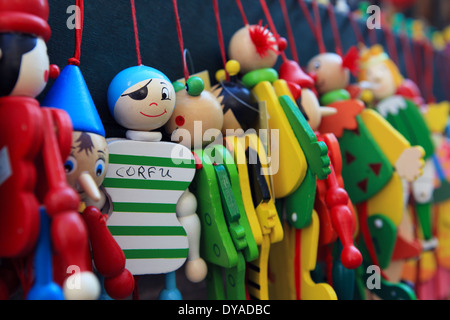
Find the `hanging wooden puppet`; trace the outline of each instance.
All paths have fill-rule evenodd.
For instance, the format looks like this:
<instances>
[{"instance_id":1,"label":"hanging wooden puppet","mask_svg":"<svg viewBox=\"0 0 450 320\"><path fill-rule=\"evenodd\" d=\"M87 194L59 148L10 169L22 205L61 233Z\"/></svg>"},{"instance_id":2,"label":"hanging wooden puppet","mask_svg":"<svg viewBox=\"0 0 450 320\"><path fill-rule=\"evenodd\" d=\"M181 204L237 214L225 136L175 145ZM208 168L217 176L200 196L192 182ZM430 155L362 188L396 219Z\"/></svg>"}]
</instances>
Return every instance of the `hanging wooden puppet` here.
<instances>
[{"instance_id":1,"label":"hanging wooden puppet","mask_svg":"<svg viewBox=\"0 0 450 320\"><path fill-rule=\"evenodd\" d=\"M362 264L362 257L358 249L354 246L353 241L357 225L356 217L353 206L346 193L341 175L342 162L339 144L333 134L321 134L318 129L323 117L334 114L335 109L321 106L316 96L313 78L306 74L298 64L298 56L296 50L295 41L290 24L288 12L286 4L284 0L280 2L289 39L289 45L293 60L283 61L279 69L280 77L287 81L293 96L298 96L297 103L300 109L319 140L326 142L329 152L331 173L326 180L318 180L314 209L318 212L320 224L319 251L320 259L317 264L317 269L322 270L326 276L320 278L316 276L316 280L325 281L329 278L333 269L333 277L327 281L332 285L340 299L352 299L353 286L349 285L354 277L354 270ZM332 252L328 249L334 244L336 253L332 263L328 256ZM337 286L341 283L348 283L345 285ZM314 274L319 273L315 270Z\"/></svg>"},{"instance_id":2,"label":"hanging wooden puppet","mask_svg":"<svg viewBox=\"0 0 450 320\"><path fill-rule=\"evenodd\" d=\"M164 274L170 278L167 282L171 286L176 272L186 261L188 265L200 259L195 242L200 230L196 223L191 223L187 216L179 217L179 213L185 214L191 204L191 198L185 195L187 189L193 180L195 172L195 162L191 151L182 145L161 141L162 135L161 130L173 113L177 99L173 85L164 73L141 63L135 7L133 0L131 2L138 60L138 65L119 72L110 83L107 94L109 110L116 121L126 129L126 139L112 139L108 144L110 156L106 176L103 184L112 200L112 212L106 224L125 254L126 260L126 267L133 275ZM177 299L182 298L175 287L167 287L160 293L163 299ZM195 212L188 213L195 218Z\"/></svg>"},{"instance_id":3,"label":"hanging wooden puppet","mask_svg":"<svg viewBox=\"0 0 450 320\"><path fill-rule=\"evenodd\" d=\"M266 103L269 116L269 128L278 132L278 141L272 141L272 155L277 153L277 163L272 162L273 168L273 188L274 196L279 204L278 211L281 219L286 220L284 227L284 242L293 243L292 247L302 253L294 255L292 249L288 255L280 254L278 261L280 266L285 260L284 269L289 268L290 279L285 282L289 290L278 290L269 284L269 296L281 299L312 299L321 297L321 299L336 299L335 293L328 284L315 284L310 277L310 272L315 266L316 259L314 245L318 240L318 220L317 215L313 210L315 185L316 177L323 179L329 174L329 160L325 144L317 140L303 116L297 113L298 109L293 98L286 81L279 79L277 71L273 69L275 61L269 59L261 64L250 65L250 69L242 75L242 81L244 85L251 89L258 102ZM253 43L251 39L241 46L253 46L253 61L263 61L267 50L278 52L286 48L286 40L277 34L265 3L261 3L271 28L264 33L266 42L265 50L257 51L259 41ZM229 56L242 64L239 56L231 57L232 47L238 43L230 41ZM275 244L269 260L276 261L276 248L279 244ZM295 256L297 260L286 260ZM293 230L288 235L287 230Z\"/></svg>"},{"instance_id":4,"label":"hanging wooden puppet","mask_svg":"<svg viewBox=\"0 0 450 320\"><path fill-rule=\"evenodd\" d=\"M88 246L87 229L78 211L80 201L77 192L67 184L64 168L64 161L70 152L72 136L72 124L69 116L66 112L52 108L41 108L35 98L45 87L49 76L56 77L55 69L50 66L46 48L46 44L51 32L47 21L49 10L47 1L30 1L26 3L20 2L0 1L1 13L1 73L3 81L1 87L2 139L1 143L3 173L0 193L4 204L1 216L1 225L0 256L14 259L21 258L26 263L30 254L36 247L37 236L41 232L48 231L50 235L46 242L45 246L52 249L49 259L52 255L59 258L64 275L58 285L65 288L65 295L68 299L73 292L77 298L77 291L86 299L95 299L98 293L98 281L92 273L82 271L89 270L90 260L86 255ZM37 290L32 291L28 299L56 299L54 282L51 275L47 272L41 282L36 279ZM38 271L51 266L51 261L44 259L47 265L36 265L36 274L44 275ZM71 266L78 266L80 272L73 273ZM82 287L75 287L73 282L79 280ZM30 288L24 290L26 296Z\"/></svg>"},{"instance_id":5,"label":"hanging wooden puppet","mask_svg":"<svg viewBox=\"0 0 450 320\"><path fill-rule=\"evenodd\" d=\"M240 71L240 64L235 60L226 61L226 57L220 20L218 1L213 0L213 4L220 49L224 68L216 72L216 79L218 83L211 90L221 103L223 109L224 119L222 131L224 139L224 144L233 156L237 169L242 199L251 230L259 249L258 259L247 263L246 274L246 283L249 299L269 300L268 288L268 261L271 244L281 241L283 234L282 226L276 211L270 178L270 168L267 164L268 154L263 143L257 133L256 128L261 128L260 121L260 110L250 90L243 85L237 77Z\"/></svg>"},{"instance_id":6,"label":"hanging wooden puppet","mask_svg":"<svg viewBox=\"0 0 450 320\"><path fill-rule=\"evenodd\" d=\"M71 118L73 126L71 153L64 164L68 183L79 193L83 206L81 213L87 226L90 243L95 270L104 278L104 285L107 295L114 299L123 299L131 295L134 288L134 279L130 272L125 268L125 255L114 239L108 229L106 224L109 201L107 201L107 195L101 186L105 177L109 161L109 155L104 128L81 71L79 67L80 61L81 37L83 20L83 1L78 1L81 16L80 20L81 26L76 29L76 48L73 58L69 59L69 63L62 71L43 100L44 105L66 111ZM105 215L100 211L104 209Z\"/></svg>"},{"instance_id":7,"label":"hanging wooden puppet","mask_svg":"<svg viewBox=\"0 0 450 320\"><path fill-rule=\"evenodd\" d=\"M252 261L258 257L258 251L242 201L236 166L231 155L222 144L222 130L224 119L222 108L216 95L205 89L200 77L190 76L183 58L185 85L177 84L177 102L175 110L166 127L167 132L171 135L172 141L178 141L182 144L191 147L198 160L198 167L194 181L190 189L196 195L198 203L198 213L202 228L202 239L200 247L201 256L208 263L207 290L208 298L221 300L226 299L235 299L242 300L246 299L245 282L246 269L245 265L246 261ZM177 23L177 29L182 57L184 57L184 48L176 1L173 1ZM226 272L226 280L222 280L222 271Z\"/></svg>"},{"instance_id":8,"label":"hanging wooden puppet","mask_svg":"<svg viewBox=\"0 0 450 320\"><path fill-rule=\"evenodd\" d=\"M384 119L372 110L366 109L361 101L352 99L346 88L349 84L350 72L353 68L349 68L339 54L328 54L322 41L320 22L320 12L317 3L313 2L313 7L317 28L311 23L312 31L316 33L319 44L319 55L311 59L308 65L308 73L314 73L317 90L322 104L336 109L338 113L322 119L319 129L320 133L333 133L338 139L342 156L342 175L346 189L352 201L357 207L361 237L367 249L359 241L358 245L363 255L364 261L363 266L374 264L384 270L389 265L396 241L397 229L403 217L403 192L401 176L412 182L420 175L423 162L423 149L417 146L411 147L410 143ZM383 273L381 290L375 290L386 299L393 299L391 288L404 298L415 298L413 291L408 287L399 283L390 284ZM309 16L309 11L304 10L305 15ZM375 248L373 241L379 243ZM337 52L343 52L340 48Z\"/></svg>"},{"instance_id":9,"label":"hanging wooden puppet","mask_svg":"<svg viewBox=\"0 0 450 320\"><path fill-rule=\"evenodd\" d=\"M432 197L434 189L434 184L435 170L433 160L434 151L435 147L433 143L430 131L426 123L420 107L416 105L410 100L396 94L397 90L403 84L403 78L397 67L381 46L374 46L362 53L361 70L359 77L360 80L368 81L374 98L374 108L413 145L419 145L425 150L425 154L424 158L425 162L424 173L410 186L405 183L405 193L411 193L411 201L414 201L412 205L419 219L425 241L423 245L426 250L435 247L433 243L431 209L432 211Z\"/></svg>"}]
</instances>

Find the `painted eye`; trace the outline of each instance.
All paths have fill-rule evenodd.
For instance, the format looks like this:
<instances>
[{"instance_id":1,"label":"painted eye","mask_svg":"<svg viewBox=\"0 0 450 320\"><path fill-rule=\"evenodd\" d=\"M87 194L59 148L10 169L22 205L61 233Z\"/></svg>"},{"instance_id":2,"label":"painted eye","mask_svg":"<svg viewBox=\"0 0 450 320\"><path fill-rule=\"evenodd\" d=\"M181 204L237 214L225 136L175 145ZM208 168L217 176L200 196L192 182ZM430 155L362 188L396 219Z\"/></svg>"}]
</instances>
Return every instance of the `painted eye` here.
<instances>
[{"instance_id":1,"label":"painted eye","mask_svg":"<svg viewBox=\"0 0 450 320\"><path fill-rule=\"evenodd\" d=\"M148 95L148 85L151 83L152 79L150 79L150 81L144 86L135 91L130 93L124 94L121 96L129 96L131 99L136 100L144 100Z\"/></svg>"},{"instance_id":2,"label":"painted eye","mask_svg":"<svg viewBox=\"0 0 450 320\"><path fill-rule=\"evenodd\" d=\"M132 99L135 100L143 100L147 97L148 93L148 89L146 85L145 87L142 88L127 95Z\"/></svg>"},{"instance_id":3,"label":"painted eye","mask_svg":"<svg viewBox=\"0 0 450 320\"><path fill-rule=\"evenodd\" d=\"M105 169L105 165L106 165L104 160L102 159L98 159L95 165L95 172L96 176L101 176L103 173Z\"/></svg>"},{"instance_id":4,"label":"painted eye","mask_svg":"<svg viewBox=\"0 0 450 320\"><path fill-rule=\"evenodd\" d=\"M313 65L314 69L317 70L321 67L321 65L320 61L315 61Z\"/></svg>"},{"instance_id":5,"label":"painted eye","mask_svg":"<svg viewBox=\"0 0 450 320\"><path fill-rule=\"evenodd\" d=\"M75 170L77 166L77 161L73 156L69 156L64 165L65 170L66 174L70 174L75 171Z\"/></svg>"},{"instance_id":6,"label":"painted eye","mask_svg":"<svg viewBox=\"0 0 450 320\"><path fill-rule=\"evenodd\" d=\"M161 96L161 100L170 100L169 91L167 87L163 87L162 89Z\"/></svg>"}]
</instances>

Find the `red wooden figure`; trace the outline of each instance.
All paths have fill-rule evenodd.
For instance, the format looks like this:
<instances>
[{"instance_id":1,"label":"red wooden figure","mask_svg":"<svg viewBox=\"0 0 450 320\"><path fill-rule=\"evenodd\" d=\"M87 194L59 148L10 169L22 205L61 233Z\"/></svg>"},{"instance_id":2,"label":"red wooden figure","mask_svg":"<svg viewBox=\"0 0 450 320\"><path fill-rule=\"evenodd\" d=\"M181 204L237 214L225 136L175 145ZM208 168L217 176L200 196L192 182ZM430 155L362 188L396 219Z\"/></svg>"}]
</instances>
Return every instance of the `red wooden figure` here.
<instances>
[{"instance_id":1,"label":"red wooden figure","mask_svg":"<svg viewBox=\"0 0 450 320\"><path fill-rule=\"evenodd\" d=\"M49 76L54 76L56 69L50 66L47 54L46 42L50 37L51 31L47 22L49 11L47 0L36 0L22 1L0 0L0 99L0 199L2 203L2 210L0 214L0 258L21 258L30 256L35 247L40 228L39 207L43 206L51 219L50 234L54 255L58 257L64 270L63 280L68 284L78 284L78 273L72 274L69 279L67 271L72 270L82 271L89 270L91 262L86 253L88 243L86 226L77 211L81 200L76 191L68 185L63 164L70 152L72 136L72 126L70 118L64 111L48 108L41 108L36 98L46 86ZM69 286L69 291L77 286ZM90 287L83 286L81 291Z\"/></svg>"}]
</instances>

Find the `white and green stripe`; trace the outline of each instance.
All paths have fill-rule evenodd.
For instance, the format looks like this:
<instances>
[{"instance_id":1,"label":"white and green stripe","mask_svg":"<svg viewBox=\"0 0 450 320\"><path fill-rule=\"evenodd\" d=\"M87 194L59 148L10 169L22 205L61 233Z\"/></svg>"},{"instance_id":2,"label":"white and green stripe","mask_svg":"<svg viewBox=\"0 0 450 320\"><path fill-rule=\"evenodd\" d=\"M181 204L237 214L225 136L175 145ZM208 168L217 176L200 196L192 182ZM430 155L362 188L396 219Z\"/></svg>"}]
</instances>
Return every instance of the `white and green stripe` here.
<instances>
[{"instance_id":1,"label":"white and green stripe","mask_svg":"<svg viewBox=\"0 0 450 320\"><path fill-rule=\"evenodd\" d=\"M124 252L127 260L126 265L128 270L134 274L155 274L171 272L181 267L187 258L188 250L188 242L186 233L176 217L176 205L181 195L188 187L193 179L195 172L195 163L191 152L186 148L180 151L181 145L164 142L148 142L125 140L114 140L108 145L110 154L110 162L104 182L105 187L113 202L113 212L108 220L108 228Z\"/></svg>"}]
</instances>

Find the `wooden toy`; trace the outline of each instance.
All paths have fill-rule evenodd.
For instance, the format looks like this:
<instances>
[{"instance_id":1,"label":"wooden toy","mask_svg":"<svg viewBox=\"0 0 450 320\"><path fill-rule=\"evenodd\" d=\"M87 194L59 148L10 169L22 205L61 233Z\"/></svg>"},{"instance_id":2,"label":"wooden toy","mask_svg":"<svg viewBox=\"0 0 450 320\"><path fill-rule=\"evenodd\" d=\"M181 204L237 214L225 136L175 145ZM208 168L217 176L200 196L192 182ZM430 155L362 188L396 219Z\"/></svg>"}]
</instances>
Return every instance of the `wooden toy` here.
<instances>
[{"instance_id":1,"label":"wooden toy","mask_svg":"<svg viewBox=\"0 0 450 320\"><path fill-rule=\"evenodd\" d=\"M325 263L328 270L332 268L334 272L332 280L328 271L328 282L333 285L340 299L349 299L353 297L352 290L344 289L352 286L347 285L353 281L347 278L353 278L353 270L362 264L362 258L360 253L353 244L353 237L357 225L353 206L345 190L341 174L342 163L340 150L338 142L334 135L330 134L324 135L317 131L323 117L335 113L334 109L326 107L321 107L314 91L314 81L301 68L298 63L298 57L285 1L280 2L288 35L291 43L291 54L295 60L285 60L280 67L280 77L288 82L291 93L298 96L297 100L300 110L307 120L310 127L314 130L318 140L325 142L329 150L328 155L331 161L330 166L331 171L326 180L318 180L315 202L314 206L319 215L320 227L319 250L329 252L328 246L337 240L337 233L339 237L339 254L334 255L336 260L332 263ZM338 283L347 283L342 285L338 289ZM329 261L327 256L324 262ZM344 248L341 243L345 243ZM345 291L345 296L341 293Z\"/></svg>"},{"instance_id":2,"label":"wooden toy","mask_svg":"<svg viewBox=\"0 0 450 320\"><path fill-rule=\"evenodd\" d=\"M435 250L431 251L424 251L417 255L419 259L409 261L405 267L402 274L404 279L414 284L418 295L420 299L431 300L446 298L447 294L445 291L446 284L444 280L448 269L448 224L446 221L446 213L448 209L448 192L445 191L448 186L448 170L446 169L448 161L448 140L445 136L445 130L448 122L449 108L448 102L445 101L438 104L429 104L424 115L427 125L432 133L433 142L436 147L436 151L433 156L433 160L436 170L434 181L435 188L433 194L433 222L432 226L433 232L433 237L437 238L438 244ZM419 227L417 237L419 241L424 241L424 235Z\"/></svg>"},{"instance_id":3,"label":"wooden toy","mask_svg":"<svg viewBox=\"0 0 450 320\"><path fill-rule=\"evenodd\" d=\"M247 295L245 286L246 274L246 262L255 260L259 253L244 207L239 182L239 178L234 160L230 153L222 145L222 132L224 117L221 104L215 94L203 87L195 95L189 92L189 81L196 77L190 77L185 67L185 82L187 86L177 86L177 104L174 113L166 126L166 130L171 136L172 141L177 141L183 136L182 144L187 142L198 160L197 170L191 190L198 199L198 214L200 218L202 231L200 248L202 257L208 263L207 289L209 299L246 299ZM181 28L178 28L180 46L182 46ZM222 279L222 270L226 278Z\"/></svg>"},{"instance_id":4,"label":"wooden toy","mask_svg":"<svg viewBox=\"0 0 450 320\"><path fill-rule=\"evenodd\" d=\"M303 8L304 12L315 35L319 45L319 55L311 59L308 65L308 72L313 73L316 83L316 87L320 95L321 104L336 108L337 114L324 118L319 128L320 133L333 133L338 139L340 145L342 157L342 175L346 189L352 202L356 205L358 214L361 239L358 244L364 258L363 266L370 264L381 265L381 269L385 269L389 264L396 241L397 227L403 218L402 184L397 174L407 176L410 181L416 179L423 164L423 149L419 147L410 148L409 142L386 121L371 110L365 110L364 106L361 101L351 99L350 93L346 89L349 84L347 80L349 72L357 70L356 55L354 50L350 52L349 58L342 58L342 50L337 27L332 8L328 7L336 48L336 54L328 54L325 49L321 32L319 9L317 4L313 2L313 8L316 21L315 26L305 5ZM410 288L396 283L392 285L401 291L405 289L405 295L412 297ZM381 291L385 292L391 285L385 285L386 276L382 271L383 283ZM338 76L334 77L326 74L328 70L336 70ZM361 276L366 276L365 271L361 270L356 282L361 282ZM356 154L358 150L364 150L364 154ZM389 201L389 206L382 206ZM375 248L372 242L378 243ZM363 241L368 246L361 245ZM370 144L373 149L369 151ZM358 148L358 143L362 143ZM404 164L399 166L400 162Z\"/></svg>"},{"instance_id":5,"label":"wooden toy","mask_svg":"<svg viewBox=\"0 0 450 320\"><path fill-rule=\"evenodd\" d=\"M58 72L57 68L49 66L46 44L51 32L47 22L49 9L46 1L17 2L3 1L0 4L2 14L1 25L2 77L6 77L2 84L1 104L2 120L2 167L5 168L1 186L1 196L5 205L2 212L2 238L0 242L0 256L7 258L20 259L26 263L35 247L41 226L39 207L42 206L50 220L49 229L53 255L60 264L54 266L55 282L66 288L66 295L77 292L85 299L96 298L98 285L96 277L89 271L90 259L85 256L88 246L87 229L77 210L80 202L77 192L67 184L64 169L64 159L69 155L72 136L72 126L69 114L53 108L39 108L39 103L35 99L45 87L49 76L55 78ZM49 286L36 283L40 287L29 298L44 298L53 291L45 289L53 285L48 277L43 279ZM42 233L46 232L45 226L46 221L42 220ZM50 264L46 256L47 265L38 267L44 268ZM76 288L74 282L82 285ZM43 295L35 295L38 290ZM73 266L78 272L73 273ZM43 275L37 270L38 276ZM25 296L28 292L26 287Z\"/></svg>"},{"instance_id":6,"label":"wooden toy","mask_svg":"<svg viewBox=\"0 0 450 320\"><path fill-rule=\"evenodd\" d=\"M258 69L274 66L278 58L278 45L276 39L267 27L262 25L262 20L257 24L246 24L233 35L228 46L228 53L229 59L235 60L239 62L241 71L243 74Z\"/></svg>"},{"instance_id":7,"label":"wooden toy","mask_svg":"<svg viewBox=\"0 0 450 320\"><path fill-rule=\"evenodd\" d=\"M68 64L62 71L43 101L46 105L66 111L71 117L74 129L72 136L72 146L70 155L64 164L68 183L77 190L83 203L82 215L87 226L95 269L104 279L103 281L107 295L114 299L123 299L130 296L134 288L134 279L130 272L125 268L125 255L114 239L108 229L106 223L108 217L107 214L102 214L100 210L109 211L105 208L109 204L104 190L100 189L105 177L109 160L109 153L105 136L105 132L79 67L73 64Z\"/></svg>"},{"instance_id":8,"label":"wooden toy","mask_svg":"<svg viewBox=\"0 0 450 320\"><path fill-rule=\"evenodd\" d=\"M114 140L109 143L110 162L104 183L106 189L112 200L113 210L108 222L108 227L123 250L127 259L127 268L134 274L155 274L173 272L183 265L188 255L189 248L186 232L177 217L177 204L193 179L195 172L195 165L192 153L184 146L166 142L146 141L142 137L146 136L147 132L134 131L130 137L138 135L140 140ZM134 117L151 104L157 104L161 110L173 110L176 98L172 84L162 73L150 67L139 66L124 70L115 77L109 88L111 95L120 86L124 86L121 92L126 92L130 82L155 83L150 88L148 97L139 104L128 95L122 96L129 100L122 101L121 106L128 109L130 117ZM154 129L155 125L152 117L142 116L139 126L143 128L145 122L149 122L148 128ZM165 88L169 94L164 96ZM123 115L128 114L123 110ZM189 200L189 196L183 199Z\"/></svg>"},{"instance_id":9,"label":"wooden toy","mask_svg":"<svg viewBox=\"0 0 450 320\"><path fill-rule=\"evenodd\" d=\"M298 110L286 81L280 80L276 71L271 68L274 64L268 63L253 66L250 71L243 74L242 83L252 91L257 101L266 104L269 116L269 128L278 132L278 142L272 141L272 154L276 154L279 161L273 173L273 188L275 197L279 202L278 211L280 218L289 220L289 225L283 225L286 235L286 227L299 231L303 228L309 228L312 222L316 178L325 179L329 173L329 160L325 144L319 142L307 123L299 120L297 114L288 117L278 97L286 95L289 102L283 101L288 111L293 109L292 101ZM303 274L300 269L310 267L294 263L295 257L299 258L300 247L299 243L288 246L288 238L284 237L282 242L273 245L269 261L269 297L274 298L300 299L301 292L294 287L302 281L306 281L304 277L309 271ZM286 46L286 41L277 34L272 21L265 2L261 1L262 6L271 27L271 31L277 43L282 44L279 48L282 53ZM323 292L323 299L335 299L335 294L331 287L326 285L328 289ZM311 251L315 251L315 241L312 237ZM286 274L286 265L288 265L289 274ZM287 264L279 263L287 260ZM239 61L239 57L232 57ZM277 281L272 281L274 276ZM310 228L316 228L315 224ZM307 254L305 250L302 255Z\"/></svg>"},{"instance_id":10,"label":"wooden toy","mask_svg":"<svg viewBox=\"0 0 450 320\"><path fill-rule=\"evenodd\" d=\"M221 131L224 117L220 104L215 96L207 90L202 90L200 94L195 96L191 96L188 91L183 89L176 92L176 98L177 104L172 116L165 125L165 130L171 137L172 141L177 142L191 149L198 148L214 142L216 139L221 140Z\"/></svg>"},{"instance_id":11,"label":"wooden toy","mask_svg":"<svg viewBox=\"0 0 450 320\"><path fill-rule=\"evenodd\" d=\"M278 171L274 176L274 191L277 198L277 187L284 188L289 181L291 196L285 199L285 208L280 208L279 214L287 219L292 226L284 225L285 238L282 243L273 245L269 262L270 268L277 279L277 285L269 284L269 294L279 298L307 299L308 295L302 296L300 291L287 288L279 289L274 286L293 285L302 281L306 281L299 269L303 265L295 265L295 261L292 261L292 272L297 272L297 282L293 274L286 275L292 277L283 282L286 265L284 264L283 271L275 269L281 267L280 257L295 257L294 251L300 250L299 243L288 246L289 237L286 235L287 229L292 228L300 232L302 228L315 228L319 226L312 225L315 184L315 179L312 173L306 174L307 165L304 150L311 157L316 157L317 174L326 177L328 172L326 168L329 164L329 159L325 156L328 149L322 149L324 145L318 144L314 134L302 136L309 137L311 145L316 147L308 148L306 146L302 149L277 96L277 91L285 95L290 103L294 103L287 84L284 80L277 80L272 84L267 81L260 82L252 90L256 96L258 101L266 101L269 114L269 126L273 129L279 129L279 145L275 152L279 152L280 165ZM304 166L299 168L282 157L286 156L292 160L295 150L300 158L303 162ZM334 299L335 295L330 286L322 295L322 299ZM286 171L284 177L280 176L280 171L290 168L294 169L290 174ZM315 240L311 239L308 246L313 252ZM301 134L300 124L296 124L297 134ZM303 189L294 189L297 184L302 184ZM278 295L283 292L294 295ZM282 160L286 161L287 168L282 164ZM273 265L273 261L279 260L277 264ZM309 144L304 139L303 144ZM303 163L297 161L297 165ZM293 172L298 173L295 177ZM304 250L302 254L307 254ZM301 196L302 192L305 197Z\"/></svg>"},{"instance_id":12,"label":"wooden toy","mask_svg":"<svg viewBox=\"0 0 450 320\"><path fill-rule=\"evenodd\" d=\"M195 95L190 94L187 87L178 85L177 100L175 111L165 128L173 140L189 146L193 151L198 163L194 181L190 189L197 199L198 204L197 212L201 222L201 230L200 255L207 263L208 274L207 279L208 298L213 299L246 299L245 280L246 270L245 265L247 261L255 260L258 256L258 249L251 230L243 205L237 172L233 158L222 145L222 137L223 113L221 105L215 95L206 89L199 92ZM227 274L225 288L222 279L222 267ZM188 76L186 83L189 87L189 79L196 78ZM222 164L216 167L215 163ZM181 136L183 140L179 141Z\"/></svg>"},{"instance_id":13,"label":"wooden toy","mask_svg":"<svg viewBox=\"0 0 450 320\"><path fill-rule=\"evenodd\" d=\"M200 149L194 151L202 162L201 169L197 172L192 189L199 200L199 213L202 224L202 244L201 248L202 256L208 263L208 270L207 285L209 298L221 300L226 299L246 299L245 280L246 261L252 261L258 258L259 252L246 215L239 183L239 176L231 154L222 146L217 145L213 146L207 146L204 150ZM225 279L222 279L222 268L225 268Z\"/></svg>"},{"instance_id":14,"label":"wooden toy","mask_svg":"<svg viewBox=\"0 0 450 320\"><path fill-rule=\"evenodd\" d=\"M227 148L233 154L238 171L241 190L246 214L249 220L254 238L259 247L259 255L257 260L250 261L248 265L247 278L247 286L250 298L253 299L265 300L269 299L268 282L268 264L271 244L281 241L283 237L283 230L275 205L270 183L270 168L262 164L267 164L265 156L265 151L264 147L256 134L248 134L244 136L227 136L226 141Z\"/></svg>"},{"instance_id":15,"label":"wooden toy","mask_svg":"<svg viewBox=\"0 0 450 320\"><path fill-rule=\"evenodd\" d=\"M379 250L375 254L373 246L369 251L371 262L377 264L382 261L381 269L386 268L389 264L396 240L396 228L402 220L403 214L403 194L402 183L397 175L408 176L412 181L420 172L423 150L419 147L411 147L404 137L402 136L380 116L371 110L365 109L361 103L355 100L337 101L330 105L338 110L338 115L343 109L345 116L332 116L324 118L319 128L319 132L333 132L339 140L343 161L342 175L347 190L353 203L357 205L360 226L364 241L371 241L368 234L378 243ZM357 150L363 146L357 143L364 143L364 155L357 155ZM368 170L355 169L365 162ZM366 260L368 252L361 247ZM412 166L407 163L415 158ZM384 227L378 230L376 224ZM382 207L388 203L389 207ZM374 149L369 151L369 146ZM364 220L370 216L370 220ZM395 165L396 171L392 169ZM347 117L347 120L340 120ZM341 123L345 127L340 127Z\"/></svg>"},{"instance_id":16,"label":"wooden toy","mask_svg":"<svg viewBox=\"0 0 450 320\"><path fill-rule=\"evenodd\" d=\"M249 222L253 236L259 248L258 259L247 263L246 276L246 282L249 299L269 300L268 286L268 262L271 244L281 241L283 237L283 229L276 210L270 179L271 169L268 163L266 148L261 141L257 133L256 128L267 130L266 125L262 124L264 117L259 115L266 110L260 110L254 100L251 92L236 78L240 71L240 63L234 60L226 62L226 58L217 0L213 2L216 19L216 25L222 57L225 68L216 72L217 85L210 89L216 95L222 106L224 115L224 121L222 131L226 148L233 155L239 177L239 181L245 212Z\"/></svg>"},{"instance_id":17,"label":"wooden toy","mask_svg":"<svg viewBox=\"0 0 450 320\"><path fill-rule=\"evenodd\" d=\"M66 111L70 116L73 124L72 145L71 152L64 165L68 182L78 193L82 201L80 211L87 226L91 250L95 269L103 279L103 283L107 295L114 299L123 299L131 295L134 288L134 279L130 272L125 268L125 257L123 252L112 236L106 225L109 201L102 185L105 177L109 160L109 153L105 136L105 131L79 66L80 62L80 51L83 26L83 2L80 1L80 25L75 32L75 52L69 63L62 71L43 100L45 105Z\"/></svg>"},{"instance_id":18,"label":"wooden toy","mask_svg":"<svg viewBox=\"0 0 450 320\"><path fill-rule=\"evenodd\" d=\"M265 149L251 123L256 123L255 119L251 117L245 117L246 113L255 113L253 109L240 111L240 109L248 109L252 107L253 101L249 99L238 99L243 93L247 98L252 96L247 94L248 90L244 87L239 88L237 83L222 82L213 89L221 100L223 106L224 114L234 120L223 123L230 126L221 131L228 131L225 140L226 147L234 157L239 176L239 180L245 211L251 227L252 233L259 248L258 260L250 261L247 273L247 287L251 299L267 300L269 298L268 291L268 261L271 243L279 242L283 236L283 230L275 206L270 184L270 167L267 166L268 162Z\"/></svg>"},{"instance_id":19,"label":"wooden toy","mask_svg":"<svg viewBox=\"0 0 450 320\"><path fill-rule=\"evenodd\" d=\"M371 263L378 264L380 257L374 255L384 254L382 270L388 265L394 248L396 236L396 226L400 224L403 214L403 193L402 184L397 174L405 176L412 182L419 174L422 163L423 151L421 147L411 147L407 140L402 136L381 117L371 110L364 109L363 103L337 95L335 102L328 105L335 108L339 113L323 119L319 132L332 132L339 140L343 161L342 174L346 188L353 203L357 205L361 232L368 232L379 241L384 238L383 248L375 254L372 250L370 254ZM382 215L369 221L363 219L367 217L377 213L382 213ZM383 229L378 230L375 225L377 218L383 222ZM355 169L362 165L367 166L368 170ZM357 155L357 151L364 149L364 154ZM372 233L379 230L378 237ZM370 232L367 224L372 225ZM390 206L382 208L384 203ZM366 236L365 241L371 241ZM365 215L366 210L371 213ZM412 160L412 165L407 164ZM367 202L367 206L361 205ZM367 252L361 249L365 253L367 258ZM392 171L394 166L396 171Z\"/></svg>"},{"instance_id":20,"label":"wooden toy","mask_svg":"<svg viewBox=\"0 0 450 320\"><path fill-rule=\"evenodd\" d=\"M381 46L375 46L362 53L362 59L360 79L368 81L371 85L373 95L376 100L375 109L409 141L413 145L417 145L422 146L425 151L424 159L426 162L423 175L414 182L411 187L411 195L415 202L414 208L417 213L425 240L429 243L422 243L426 247L434 247L433 243L431 225L431 212L432 196L434 188L433 179L435 175L434 171L433 156L435 147L431 138L431 134L426 124L423 116L418 106L411 101L395 94L402 83L403 79L398 69L393 62L384 51ZM410 188L407 184L405 188Z\"/></svg>"},{"instance_id":21,"label":"wooden toy","mask_svg":"<svg viewBox=\"0 0 450 320\"><path fill-rule=\"evenodd\" d=\"M195 219L195 201L187 190L195 175L195 162L191 151L182 145L161 141L162 133L154 130L161 129L173 114L176 100L175 90L170 80L159 70L141 64L138 57L138 66L128 68L118 73L111 82L108 91L108 103L111 113L118 123L127 128L126 139L112 139L108 144L110 155L110 161L104 182L104 186L112 201L112 212L107 222L108 228L124 252L126 259L126 267L133 275L154 274L166 274L168 286L160 293L160 299L181 299L181 295L177 288L172 286L175 282L175 270L179 269L187 260L186 270L188 278L200 282L205 271L196 246L199 236L199 229ZM192 265L203 268L198 275ZM136 21L134 4L132 0L133 21ZM136 41L137 54L140 58L138 41ZM135 36L137 29L135 22Z\"/></svg>"}]
</instances>

